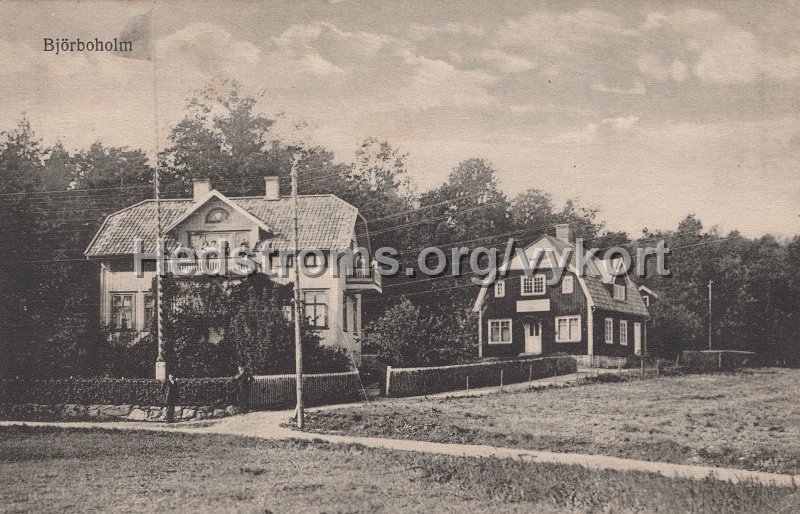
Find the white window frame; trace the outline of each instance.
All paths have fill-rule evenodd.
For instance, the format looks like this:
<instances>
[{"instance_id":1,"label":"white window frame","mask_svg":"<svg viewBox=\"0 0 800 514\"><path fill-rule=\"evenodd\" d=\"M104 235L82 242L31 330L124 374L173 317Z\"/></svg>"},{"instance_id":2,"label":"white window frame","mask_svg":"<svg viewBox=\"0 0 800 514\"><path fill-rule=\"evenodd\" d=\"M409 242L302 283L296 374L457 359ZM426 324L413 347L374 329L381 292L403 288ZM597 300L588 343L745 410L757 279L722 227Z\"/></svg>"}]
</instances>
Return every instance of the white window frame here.
<instances>
[{"instance_id":1,"label":"white window frame","mask_svg":"<svg viewBox=\"0 0 800 514\"><path fill-rule=\"evenodd\" d=\"M628 346L628 320L619 320L619 333L620 345L624 346Z\"/></svg>"},{"instance_id":2,"label":"white window frame","mask_svg":"<svg viewBox=\"0 0 800 514\"><path fill-rule=\"evenodd\" d=\"M620 284L614 283L613 288L613 297L615 300L624 301L626 300L626 293L627 289L625 284Z\"/></svg>"},{"instance_id":3,"label":"white window frame","mask_svg":"<svg viewBox=\"0 0 800 514\"><path fill-rule=\"evenodd\" d=\"M605 318L605 323L604 340L606 344L613 344L613 337L614 327L613 318Z\"/></svg>"},{"instance_id":4,"label":"white window frame","mask_svg":"<svg viewBox=\"0 0 800 514\"><path fill-rule=\"evenodd\" d=\"M558 343L572 343L581 341L582 328L581 315L574 315L572 316L560 316L555 318L556 336L555 341ZM562 334L558 323L563 320L566 321L567 329L570 333L570 336L566 338L562 338ZM569 328L571 320L577 320L577 326L576 330L577 334L572 334Z\"/></svg>"},{"instance_id":5,"label":"white window frame","mask_svg":"<svg viewBox=\"0 0 800 514\"><path fill-rule=\"evenodd\" d=\"M572 294L574 291L574 277L568 274L563 277L562 282L562 286L561 290L562 294Z\"/></svg>"},{"instance_id":6,"label":"white window frame","mask_svg":"<svg viewBox=\"0 0 800 514\"><path fill-rule=\"evenodd\" d=\"M513 338L513 333L512 326L513 324L512 319L508 318L506 319L490 319L487 324L488 330L488 344L493 345L499 345L512 344ZM492 339L492 325L496 323L498 326L500 336L500 340L498 341ZM502 335L503 323L508 323L508 341L502 341Z\"/></svg>"},{"instance_id":7,"label":"white window frame","mask_svg":"<svg viewBox=\"0 0 800 514\"><path fill-rule=\"evenodd\" d=\"M641 325L643 325L639 322L634 322L633 325L634 343L635 347L637 344L641 349L641 329L642 331ZM638 327L638 332L637 329L637 325Z\"/></svg>"},{"instance_id":8,"label":"white window frame","mask_svg":"<svg viewBox=\"0 0 800 514\"><path fill-rule=\"evenodd\" d=\"M494 296L497 298L504 297L505 295L505 281L503 280L499 280L495 282L494 287Z\"/></svg>"},{"instance_id":9,"label":"white window frame","mask_svg":"<svg viewBox=\"0 0 800 514\"><path fill-rule=\"evenodd\" d=\"M137 308L138 294L134 291L111 291L109 298L109 324L112 330L119 331L134 331L138 329ZM124 296L131 296L129 325L124 328L115 324L114 313L114 299L117 295L123 298L123 305L120 307L124 308Z\"/></svg>"},{"instance_id":10,"label":"white window frame","mask_svg":"<svg viewBox=\"0 0 800 514\"><path fill-rule=\"evenodd\" d=\"M328 290L322 289L304 289L302 297L303 299L303 314L309 321L310 328L314 330L324 330L329 328L329 297ZM308 295L312 295L315 301L313 303L307 301ZM309 316L309 306L315 315L314 317ZM321 303L317 299L317 295L321 295L323 300Z\"/></svg>"},{"instance_id":11,"label":"white window frame","mask_svg":"<svg viewBox=\"0 0 800 514\"><path fill-rule=\"evenodd\" d=\"M540 273L530 276L523 274L520 281L520 292L521 296L540 296L546 294L546 275L542 273ZM529 292L526 292L526 282L530 280L530 285ZM537 292L537 281L540 281L541 290Z\"/></svg>"}]
</instances>

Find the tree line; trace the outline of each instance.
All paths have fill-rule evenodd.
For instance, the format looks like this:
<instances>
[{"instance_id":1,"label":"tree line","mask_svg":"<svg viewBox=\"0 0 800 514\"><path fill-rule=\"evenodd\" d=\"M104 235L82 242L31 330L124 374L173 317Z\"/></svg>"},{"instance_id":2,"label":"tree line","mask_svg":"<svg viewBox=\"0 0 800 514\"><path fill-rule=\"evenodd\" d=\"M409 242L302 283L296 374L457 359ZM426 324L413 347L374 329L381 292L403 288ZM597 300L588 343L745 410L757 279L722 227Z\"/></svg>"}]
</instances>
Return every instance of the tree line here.
<instances>
[{"instance_id":1,"label":"tree line","mask_svg":"<svg viewBox=\"0 0 800 514\"><path fill-rule=\"evenodd\" d=\"M192 178L210 178L213 186L228 196L263 195L265 175L278 175L284 194L288 193L291 158L297 154L300 194L333 193L358 208L369 224L357 229L373 249L388 245L397 249L401 263L415 263L420 250L433 245L445 249L458 246L500 248L512 237L522 246L553 230L554 223L571 223L576 234L595 247L650 245L662 237L673 250L668 259L671 276L661 277L649 270L643 282L661 295L652 314L656 323L650 338L654 349L668 357L680 349L704 346L708 333L707 281L714 280L715 297L710 314L712 337L718 347L751 349L778 359L797 359L800 310L800 236L784 241L768 235L751 240L734 231L723 235L714 227L706 229L691 213L675 229L643 230L639 237L606 230L598 209L571 201L558 205L548 193L534 187L509 198L501 189L492 163L475 157L456 164L440 186L419 194L410 177L407 155L388 142L369 137L355 150L352 158L343 160L321 145L282 141L274 132L274 120L257 113L255 100L243 94L234 81L227 92L201 91L188 101L184 117L171 131L167 146L157 155L163 198L190 197ZM3 375L66 376L108 374L108 342L99 320L99 264L85 259L82 253L108 214L153 196L154 167L142 149L107 146L100 142L71 153L60 143L45 147L25 118L15 129L0 134L0 198L3 202L2 224L5 244L0 248L0 318ZM365 299L365 351L378 353L392 365L444 364L476 358L477 324L470 310L478 289L467 276L402 276L384 279L384 293Z\"/></svg>"}]
</instances>

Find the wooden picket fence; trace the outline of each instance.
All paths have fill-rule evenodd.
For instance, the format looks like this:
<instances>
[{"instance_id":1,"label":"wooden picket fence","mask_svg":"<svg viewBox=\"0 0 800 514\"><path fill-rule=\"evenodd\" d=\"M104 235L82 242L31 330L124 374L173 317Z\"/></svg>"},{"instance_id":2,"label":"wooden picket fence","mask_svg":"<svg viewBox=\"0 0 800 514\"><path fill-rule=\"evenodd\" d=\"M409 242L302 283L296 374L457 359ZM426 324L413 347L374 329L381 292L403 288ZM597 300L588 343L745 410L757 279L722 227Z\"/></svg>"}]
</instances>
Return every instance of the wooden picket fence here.
<instances>
[{"instance_id":1,"label":"wooden picket fence","mask_svg":"<svg viewBox=\"0 0 800 514\"><path fill-rule=\"evenodd\" d=\"M303 375L303 394L304 404L313 405L333 404L354 401L358 401L361 397L362 390L358 371L351 372L312 374ZM291 407L296 403L296 382L294 373L283 375L273 375L255 376L250 385L248 402L251 409L265 409Z\"/></svg>"}]
</instances>

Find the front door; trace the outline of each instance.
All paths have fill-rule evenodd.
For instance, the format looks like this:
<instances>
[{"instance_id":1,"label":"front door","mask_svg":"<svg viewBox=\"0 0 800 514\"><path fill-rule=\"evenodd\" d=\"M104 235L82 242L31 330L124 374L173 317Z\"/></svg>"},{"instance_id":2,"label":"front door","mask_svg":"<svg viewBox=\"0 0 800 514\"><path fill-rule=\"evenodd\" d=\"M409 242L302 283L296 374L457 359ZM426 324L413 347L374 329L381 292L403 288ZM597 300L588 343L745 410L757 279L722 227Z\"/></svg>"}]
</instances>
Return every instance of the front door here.
<instances>
[{"instance_id":1,"label":"front door","mask_svg":"<svg viewBox=\"0 0 800 514\"><path fill-rule=\"evenodd\" d=\"M542 354L542 321L534 321L524 324L525 332L525 353L532 354Z\"/></svg>"},{"instance_id":2,"label":"front door","mask_svg":"<svg viewBox=\"0 0 800 514\"><path fill-rule=\"evenodd\" d=\"M635 351L635 355L641 355L642 346L641 329L641 323L633 323L633 332Z\"/></svg>"}]
</instances>

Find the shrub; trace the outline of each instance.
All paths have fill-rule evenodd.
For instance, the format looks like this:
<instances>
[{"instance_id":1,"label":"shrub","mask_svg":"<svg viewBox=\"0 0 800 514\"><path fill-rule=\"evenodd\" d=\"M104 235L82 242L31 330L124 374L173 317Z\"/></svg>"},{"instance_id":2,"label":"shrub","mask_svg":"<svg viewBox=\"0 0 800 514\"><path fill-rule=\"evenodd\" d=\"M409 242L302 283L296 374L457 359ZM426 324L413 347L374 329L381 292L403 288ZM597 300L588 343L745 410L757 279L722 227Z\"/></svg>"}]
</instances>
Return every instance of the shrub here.
<instances>
[{"instance_id":1,"label":"shrub","mask_svg":"<svg viewBox=\"0 0 800 514\"><path fill-rule=\"evenodd\" d=\"M486 362L449 366L422 368L392 369L387 394L394 397L420 395L465 389L468 380L470 388L488 387L500 385L502 371L502 383L507 384L524 382L530 379L537 379L573 373L577 370L576 360L572 357L546 357L542 358Z\"/></svg>"},{"instance_id":2,"label":"shrub","mask_svg":"<svg viewBox=\"0 0 800 514\"><path fill-rule=\"evenodd\" d=\"M0 381L0 402L14 404L42 404L46 405L75 404L89 405L96 404L119 405L127 404L144 405L159 405L163 403L162 390L162 382L154 379L64 379L60 380L8 380ZM237 381L231 377L217 379L180 379L178 404L187 405L207 405L221 407L237 404L239 391Z\"/></svg>"}]
</instances>

